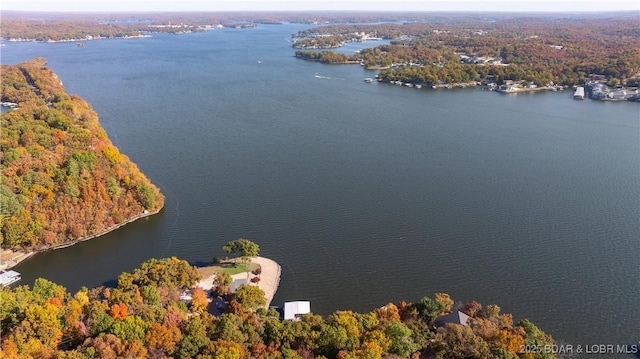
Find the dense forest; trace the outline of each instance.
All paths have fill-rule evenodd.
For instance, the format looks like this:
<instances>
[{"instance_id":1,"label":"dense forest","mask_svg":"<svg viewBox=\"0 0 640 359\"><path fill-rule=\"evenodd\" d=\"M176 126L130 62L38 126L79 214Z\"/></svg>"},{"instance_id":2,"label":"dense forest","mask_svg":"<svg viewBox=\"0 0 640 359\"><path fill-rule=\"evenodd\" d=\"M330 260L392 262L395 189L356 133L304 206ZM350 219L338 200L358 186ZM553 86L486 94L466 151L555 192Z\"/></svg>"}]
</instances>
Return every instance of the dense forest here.
<instances>
[{"instance_id":1,"label":"dense forest","mask_svg":"<svg viewBox=\"0 0 640 359\"><path fill-rule=\"evenodd\" d=\"M66 359L97 358L210 358L219 359L264 358L498 358L554 358L551 348L553 339L525 318L515 323L511 314L501 313L497 305L482 305L474 301L457 307L447 294L438 293L433 297L424 297L413 303L390 303L365 314L342 309L326 316L305 313L298 321L281 321L276 310L262 308L264 292L255 285L243 285L233 293L221 289L222 284L213 281L211 295L221 295L227 303L225 313L215 317L207 309L210 300L204 290L191 287L199 280L197 270L184 261L175 258L151 259L132 272L120 274L115 288L100 287L92 289L83 288L75 293L68 292L61 286L44 279L37 279L32 288L25 286L0 291L0 317L2 344L0 355L4 358L62 358ZM466 325L453 323L437 324L442 315L459 310L469 316ZM191 300L179 299L186 290L191 292Z\"/></svg>"},{"instance_id":2,"label":"dense forest","mask_svg":"<svg viewBox=\"0 0 640 359\"><path fill-rule=\"evenodd\" d=\"M2 132L0 157L2 176L0 186L0 242L3 248L34 250L44 249L96 235L133 219L159 211L164 203L164 197L128 157L118 151L98 122L98 117L87 102L77 96L67 94L59 78L46 65L46 59L37 58L18 65L2 65L1 100L18 106L1 115Z\"/></svg>"},{"instance_id":3,"label":"dense forest","mask_svg":"<svg viewBox=\"0 0 640 359\"><path fill-rule=\"evenodd\" d=\"M637 84L640 68L640 20L637 16L585 18L569 16L563 18L517 17L494 20L460 19L447 23L418 23L362 25L333 25L302 31L295 36L302 43L293 47L333 47L349 38L360 37L365 34L392 39L391 44L379 46L348 56L329 52L297 51L296 56L307 59L331 63L359 62L368 68L381 68L380 78L387 81L397 80L423 84L454 83L489 80L500 83L504 80L522 80L545 86L551 82L562 85L578 85L593 74L603 75L611 85L624 84Z\"/></svg>"}]
</instances>

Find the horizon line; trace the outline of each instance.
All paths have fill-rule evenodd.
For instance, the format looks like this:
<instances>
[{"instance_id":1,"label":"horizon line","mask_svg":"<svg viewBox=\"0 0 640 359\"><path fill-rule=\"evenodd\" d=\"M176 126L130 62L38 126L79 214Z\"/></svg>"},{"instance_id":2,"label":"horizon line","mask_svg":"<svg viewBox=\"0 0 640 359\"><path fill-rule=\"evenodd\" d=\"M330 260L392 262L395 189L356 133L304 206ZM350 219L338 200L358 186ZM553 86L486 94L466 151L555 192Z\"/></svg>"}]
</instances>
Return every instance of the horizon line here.
<instances>
[{"instance_id":1,"label":"horizon line","mask_svg":"<svg viewBox=\"0 0 640 359\"><path fill-rule=\"evenodd\" d=\"M445 10L377 10L355 9L350 10L332 9L281 10L268 10L264 9L250 10L60 10L58 11L40 10L4 9L0 9L0 13L7 12L35 13L62 14L72 13L77 14L101 14L108 13L143 14L162 13L166 14L175 13L306 13L310 12L319 13L373 13L377 14L390 13L462 13L470 14L481 13L501 13L524 14L534 14L538 13L553 14L605 13L637 12L640 13L640 9L615 9L609 10L595 9L591 10L587 9L575 10L548 10L544 9L536 10Z\"/></svg>"}]
</instances>

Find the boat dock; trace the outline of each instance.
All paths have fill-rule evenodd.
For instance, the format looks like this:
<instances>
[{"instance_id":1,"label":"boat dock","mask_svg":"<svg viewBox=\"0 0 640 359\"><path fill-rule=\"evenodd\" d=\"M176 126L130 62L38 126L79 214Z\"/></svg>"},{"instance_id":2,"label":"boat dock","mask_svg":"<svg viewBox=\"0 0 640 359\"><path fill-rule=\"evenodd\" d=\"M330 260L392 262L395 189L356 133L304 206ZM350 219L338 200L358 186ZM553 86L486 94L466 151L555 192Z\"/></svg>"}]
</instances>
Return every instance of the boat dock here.
<instances>
[{"instance_id":1,"label":"boat dock","mask_svg":"<svg viewBox=\"0 0 640 359\"><path fill-rule=\"evenodd\" d=\"M584 91L584 87L577 87L574 93L574 99L578 99L583 100L584 98L585 93Z\"/></svg>"},{"instance_id":2,"label":"boat dock","mask_svg":"<svg viewBox=\"0 0 640 359\"><path fill-rule=\"evenodd\" d=\"M22 276L18 272L11 270L8 271L4 271L0 272L0 287L5 287L10 285L20 280Z\"/></svg>"}]
</instances>

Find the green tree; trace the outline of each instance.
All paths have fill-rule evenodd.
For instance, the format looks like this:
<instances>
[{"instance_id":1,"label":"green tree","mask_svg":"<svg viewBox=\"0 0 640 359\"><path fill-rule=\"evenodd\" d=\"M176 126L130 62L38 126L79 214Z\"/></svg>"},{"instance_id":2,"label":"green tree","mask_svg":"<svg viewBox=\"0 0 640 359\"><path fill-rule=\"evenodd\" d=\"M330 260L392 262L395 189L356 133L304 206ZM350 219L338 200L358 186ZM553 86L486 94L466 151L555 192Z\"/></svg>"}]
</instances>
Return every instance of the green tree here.
<instances>
[{"instance_id":1,"label":"green tree","mask_svg":"<svg viewBox=\"0 0 640 359\"><path fill-rule=\"evenodd\" d=\"M249 263L251 257L257 257L259 254L259 246L255 243L247 239L243 238L239 238L239 239L231 241L222 247L223 251L230 254L236 253L240 255L242 262Z\"/></svg>"},{"instance_id":2,"label":"green tree","mask_svg":"<svg viewBox=\"0 0 640 359\"><path fill-rule=\"evenodd\" d=\"M220 339L225 340L234 341L240 343L245 343L248 338L246 334L242 331L243 321L241 317L235 314L231 313L225 313L219 317L216 323L215 330L216 334Z\"/></svg>"},{"instance_id":3,"label":"green tree","mask_svg":"<svg viewBox=\"0 0 640 359\"><path fill-rule=\"evenodd\" d=\"M471 328L467 326L458 325L449 323L444 327L438 329L437 339L439 342L442 350L439 354L438 358L488 358L492 357L489 345L480 337L474 334Z\"/></svg>"},{"instance_id":4,"label":"green tree","mask_svg":"<svg viewBox=\"0 0 640 359\"><path fill-rule=\"evenodd\" d=\"M428 324L433 322L435 320L439 313L443 312L446 306L441 302L437 301L425 296L418 301L414 306L417 311L418 317Z\"/></svg>"},{"instance_id":5,"label":"green tree","mask_svg":"<svg viewBox=\"0 0 640 359\"><path fill-rule=\"evenodd\" d=\"M242 285L235 291L234 295L234 299L239 303L240 303L245 310L254 310L265 305L266 303L265 294L263 290L259 287L255 285Z\"/></svg>"},{"instance_id":6,"label":"green tree","mask_svg":"<svg viewBox=\"0 0 640 359\"><path fill-rule=\"evenodd\" d=\"M233 281L232 276L227 272L217 272L212 285L212 290L220 296L227 294Z\"/></svg>"},{"instance_id":7,"label":"green tree","mask_svg":"<svg viewBox=\"0 0 640 359\"><path fill-rule=\"evenodd\" d=\"M534 347L549 345L553 345L553 338L549 335L540 330L537 326L527 319L523 319L517 323L517 326L523 327L525 332L524 339L525 346ZM533 357L537 359L546 359L555 358L555 353L547 353L542 351L540 352L536 352Z\"/></svg>"},{"instance_id":8,"label":"green tree","mask_svg":"<svg viewBox=\"0 0 640 359\"><path fill-rule=\"evenodd\" d=\"M146 332L150 324L146 322L141 318L132 314L131 316L128 316L121 321L116 321L112 326L110 331L115 335L120 338L124 340L131 341L136 340L143 341L145 338Z\"/></svg>"},{"instance_id":9,"label":"green tree","mask_svg":"<svg viewBox=\"0 0 640 359\"><path fill-rule=\"evenodd\" d=\"M391 345L389 349L389 352L399 355L403 357L408 357L412 353L419 349L418 345L414 341L412 337L413 332L404 324L400 322L394 322L385 328L385 334L387 338L391 340Z\"/></svg>"},{"instance_id":10,"label":"green tree","mask_svg":"<svg viewBox=\"0 0 640 359\"><path fill-rule=\"evenodd\" d=\"M107 313L108 307L105 302L93 301L88 304L84 309L86 320L85 320L88 324L88 328L91 335L94 336L108 331L114 323L114 319Z\"/></svg>"},{"instance_id":11,"label":"green tree","mask_svg":"<svg viewBox=\"0 0 640 359\"><path fill-rule=\"evenodd\" d=\"M210 340L207 335L207 323L199 316L192 316L185 326L184 334L178 345L175 355L179 358L194 358L203 348L209 344Z\"/></svg>"}]
</instances>

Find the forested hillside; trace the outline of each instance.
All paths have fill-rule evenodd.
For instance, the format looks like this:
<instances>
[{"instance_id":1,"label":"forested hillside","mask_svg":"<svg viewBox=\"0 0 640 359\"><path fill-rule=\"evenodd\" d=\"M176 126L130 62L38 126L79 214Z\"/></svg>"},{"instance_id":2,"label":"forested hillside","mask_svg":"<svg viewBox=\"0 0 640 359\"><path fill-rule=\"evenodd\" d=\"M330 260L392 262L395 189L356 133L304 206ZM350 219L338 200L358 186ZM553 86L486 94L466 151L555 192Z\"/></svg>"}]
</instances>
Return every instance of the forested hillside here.
<instances>
[{"instance_id":1,"label":"forested hillside","mask_svg":"<svg viewBox=\"0 0 640 359\"><path fill-rule=\"evenodd\" d=\"M198 272L186 262L175 258L149 260L131 273L122 273L115 288L82 289L75 293L69 293L60 285L38 278L32 288L25 286L0 291L0 322L2 341L1 358L62 358L71 359L94 358L210 358L219 359L264 358L489 358L555 358L551 348L553 339L526 319L514 322L511 314L503 314L497 305L483 306L474 301L462 306L455 306L452 298L442 293L420 299L414 303L390 303L365 314L344 310L325 316L306 314L297 321L281 321L276 310L256 309L255 293L262 292L257 286L242 286L232 294L223 291L213 282L213 293L221 292L227 311L216 317L209 313L207 293L198 288L191 290L191 301L182 302L179 295L198 281ZM458 310L469 315L466 325L452 323L435 325L443 314Z\"/></svg>"},{"instance_id":2,"label":"forested hillside","mask_svg":"<svg viewBox=\"0 0 640 359\"><path fill-rule=\"evenodd\" d=\"M64 244L98 234L140 216L156 212L162 208L165 198L128 157L120 153L107 136L90 105L78 96L67 94L59 78L46 66L46 59L37 58L18 65L2 65L1 101L14 103L18 106L1 115L1 189L0 242L3 248L34 250Z\"/></svg>"},{"instance_id":3,"label":"forested hillside","mask_svg":"<svg viewBox=\"0 0 640 359\"><path fill-rule=\"evenodd\" d=\"M540 86L544 86L551 82L563 85L580 85L592 74L603 75L612 86L623 84L637 86L640 68L640 22L637 16L602 17L576 16L555 17L511 15L511 17L491 19L455 18L442 22L436 21L400 24L332 25L301 31L297 34L293 46L299 48L329 48L343 45L347 41L360 41L367 36L382 37L393 40L389 44L361 50L358 54L347 55L330 52L296 51L296 57L328 63L360 62L364 66L371 69L381 69L380 78L387 81L398 81L424 84L453 83L484 81L501 83L505 80L519 80L533 82Z\"/></svg>"}]
</instances>

